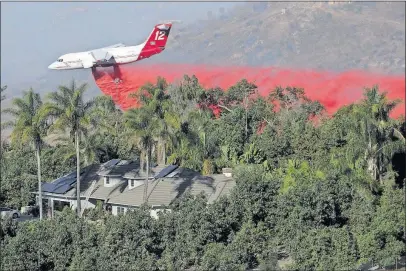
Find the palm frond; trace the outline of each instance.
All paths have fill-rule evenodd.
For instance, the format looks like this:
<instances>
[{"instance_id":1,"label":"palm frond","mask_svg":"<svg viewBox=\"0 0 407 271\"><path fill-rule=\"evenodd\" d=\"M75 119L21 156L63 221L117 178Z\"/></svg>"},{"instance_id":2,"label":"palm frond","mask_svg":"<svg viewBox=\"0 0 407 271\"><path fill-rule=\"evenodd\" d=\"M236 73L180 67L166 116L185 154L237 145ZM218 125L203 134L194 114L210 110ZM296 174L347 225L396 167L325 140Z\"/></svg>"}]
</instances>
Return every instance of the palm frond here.
<instances>
[{"instance_id":1,"label":"palm frond","mask_svg":"<svg viewBox=\"0 0 407 271\"><path fill-rule=\"evenodd\" d=\"M17 117L19 113L19 110L14 108L7 108L5 109L4 110L3 108L2 113L12 115L10 116Z\"/></svg>"},{"instance_id":2,"label":"palm frond","mask_svg":"<svg viewBox=\"0 0 407 271\"><path fill-rule=\"evenodd\" d=\"M5 129L12 128L15 126L15 121L6 121L8 122L1 123L1 129Z\"/></svg>"}]
</instances>

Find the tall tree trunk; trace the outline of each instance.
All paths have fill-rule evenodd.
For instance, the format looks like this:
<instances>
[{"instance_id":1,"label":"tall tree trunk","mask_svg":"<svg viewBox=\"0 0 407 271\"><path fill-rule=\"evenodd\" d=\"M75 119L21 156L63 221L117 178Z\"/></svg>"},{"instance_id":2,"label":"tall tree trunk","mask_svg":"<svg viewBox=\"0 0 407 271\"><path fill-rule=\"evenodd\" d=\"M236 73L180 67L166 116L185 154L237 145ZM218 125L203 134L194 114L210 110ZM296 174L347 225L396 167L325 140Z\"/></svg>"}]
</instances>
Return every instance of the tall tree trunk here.
<instances>
[{"instance_id":1,"label":"tall tree trunk","mask_svg":"<svg viewBox=\"0 0 407 271\"><path fill-rule=\"evenodd\" d=\"M206 133L204 130L203 135L203 143L205 155L207 154L206 151Z\"/></svg>"},{"instance_id":2,"label":"tall tree trunk","mask_svg":"<svg viewBox=\"0 0 407 271\"><path fill-rule=\"evenodd\" d=\"M150 155L151 153L150 159L152 155L155 155L157 161L159 161L158 147L156 152L155 143L151 148Z\"/></svg>"},{"instance_id":3,"label":"tall tree trunk","mask_svg":"<svg viewBox=\"0 0 407 271\"><path fill-rule=\"evenodd\" d=\"M166 163L166 145L164 140L162 144L163 152L163 165L167 164Z\"/></svg>"},{"instance_id":4,"label":"tall tree trunk","mask_svg":"<svg viewBox=\"0 0 407 271\"><path fill-rule=\"evenodd\" d=\"M374 157L372 157L373 153L372 147L372 143L371 134L368 126L366 123L366 127L368 134L368 144L367 148L365 152L365 160L367 160L368 167L367 170L368 172L371 176L374 181L376 181L375 170L374 166L375 164Z\"/></svg>"},{"instance_id":5,"label":"tall tree trunk","mask_svg":"<svg viewBox=\"0 0 407 271\"><path fill-rule=\"evenodd\" d=\"M248 126L247 111L247 92L245 95L244 107L245 105L245 143L246 143L248 135Z\"/></svg>"},{"instance_id":6,"label":"tall tree trunk","mask_svg":"<svg viewBox=\"0 0 407 271\"><path fill-rule=\"evenodd\" d=\"M79 134L77 130L75 133L76 155L77 161L77 214L79 218L80 216L81 212L81 208L80 191L80 161L79 142Z\"/></svg>"},{"instance_id":7,"label":"tall tree trunk","mask_svg":"<svg viewBox=\"0 0 407 271\"><path fill-rule=\"evenodd\" d=\"M41 175L41 171L40 154L40 147L37 143L36 145L36 149L37 165L38 184L39 198L39 204L40 220L42 220L43 216L43 212L42 195L42 188Z\"/></svg>"},{"instance_id":8,"label":"tall tree trunk","mask_svg":"<svg viewBox=\"0 0 407 271\"><path fill-rule=\"evenodd\" d=\"M146 175L144 191L144 203L147 203L147 199L148 183L150 171L150 157L151 149L150 145L147 149L146 156Z\"/></svg>"},{"instance_id":9,"label":"tall tree trunk","mask_svg":"<svg viewBox=\"0 0 407 271\"><path fill-rule=\"evenodd\" d=\"M141 151L140 156L140 172L143 172L145 169L145 155L146 155L145 151Z\"/></svg>"}]
</instances>

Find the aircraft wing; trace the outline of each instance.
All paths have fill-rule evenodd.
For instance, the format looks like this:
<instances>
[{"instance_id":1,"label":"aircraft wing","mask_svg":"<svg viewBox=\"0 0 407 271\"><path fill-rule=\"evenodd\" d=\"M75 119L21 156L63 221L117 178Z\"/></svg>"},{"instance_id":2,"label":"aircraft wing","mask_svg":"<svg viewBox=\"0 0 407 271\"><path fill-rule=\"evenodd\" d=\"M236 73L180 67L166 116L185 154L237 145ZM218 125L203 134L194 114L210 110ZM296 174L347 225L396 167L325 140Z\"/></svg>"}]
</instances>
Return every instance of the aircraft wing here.
<instances>
[{"instance_id":1,"label":"aircraft wing","mask_svg":"<svg viewBox=\"0 0 407 271\"><path fill-rule=\"evenodd\" d=\"M109 51L103 50L106 48L101 48L103 49L98 49L89 51L89 52L94 59L96 61L107 60L111 58L112 56L107 52Z\"/></svg>"}]
</instances>

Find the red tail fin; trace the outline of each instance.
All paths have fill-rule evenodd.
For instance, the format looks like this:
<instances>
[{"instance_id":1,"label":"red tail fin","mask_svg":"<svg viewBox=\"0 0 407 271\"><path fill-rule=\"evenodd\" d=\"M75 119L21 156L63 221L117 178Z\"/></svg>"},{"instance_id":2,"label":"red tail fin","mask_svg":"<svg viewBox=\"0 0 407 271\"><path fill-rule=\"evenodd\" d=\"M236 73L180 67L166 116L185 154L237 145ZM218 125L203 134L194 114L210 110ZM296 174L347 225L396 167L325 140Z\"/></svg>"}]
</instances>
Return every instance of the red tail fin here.
<instances>
[{"instance_id":1,"label":"red tail fin","mask_svg":"<svg viewBox=\"0 0 407 271\"><path fill-rule=\"evenodd\" d=\"M172 26L172 23L165 23L167 24L162 24L156 25L151 33L144 46L140 53L138 60L142 59L147 58L155 54L162 52L165 48L166 43Z\"/></svg>"}]
</instances>

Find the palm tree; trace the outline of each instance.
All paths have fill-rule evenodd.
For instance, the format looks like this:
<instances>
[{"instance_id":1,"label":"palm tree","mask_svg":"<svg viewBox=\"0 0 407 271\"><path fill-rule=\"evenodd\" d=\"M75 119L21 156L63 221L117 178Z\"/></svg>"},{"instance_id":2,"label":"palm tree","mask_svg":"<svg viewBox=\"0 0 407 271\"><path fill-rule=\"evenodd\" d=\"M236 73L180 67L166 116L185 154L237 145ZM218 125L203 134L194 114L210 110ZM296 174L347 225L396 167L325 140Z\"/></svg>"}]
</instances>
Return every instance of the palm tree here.
<instances>
[{"instance_id":1,"label":"palm tree","mask_svg":"<svg viewBox=\"0 0 407 271\"><path fill-rule=\"evenodd\" d=\"M80 153L84 159L83 164L85 167L95 162L96 158L96 152L99 148L96 142L98 134L88 134L80 144ZM74 143L68 136L61 136L54 139L54 140L58 145L59 147L57 151L59 156L62 157L64 162L73 159L76 155L76 147Z\"/></svg>"},{"instance_id":2,"label":"palm tree","mask_svg":"<svg viewBox=\"0 0 407 271\"><path fill-rule=\"evenodd\" d=\"M167 94L165 92L168 85L165 79L159 76L155 85L150 83L145 84L138 92L131 94L131 97L137 98L140 101L143 108L147 108L153 114L155 119L158 123L157 130L157 136L160 142L162 152L160 160L160 156L159 151L157 147L157 161L161 160L165 165L166 161L166 153L167 145L171 140L171 135L170 131L171 129L168 124L168 122L172 116L171 110L171 105L170 96Z\"/></svg>"},{"instance_id":3,"label":"palm tree","mask_svg":"<svg viewBox=\"0 0 407 271\"><path fill-rule=\"evenodd\" d=\"M150 107L143 107L136 109L131 109L125 113L125 124L131 131L135 137L137 144L142 151L142 156L146 156L146 175L143 200L147 204L147 199L148 183L150 172L151 153L155 144L158 133L157 132L159 126L159 122Z\"/></svg>"},{"instance_id":4,"label":"palm tree","mask_svg":"<svg viewBox=\"0 0 407 271\"><path fill-rule=\"evenodd\" d=\"M113 100L110 96L100 96L95 98L95 105L91 113L92 124L95 129L94 139L97 139L103 143L98 144L98 149L96 150L103 152L107 157L112 158L111 156L117 156L119 151L119 146L123 139L122 135L124 134L124 122L122 121L123 113L120 109L117 109ZM105 142L109 142L108 144Z\"/></svg>"},{"instance_id":5,"label":"palm tree","mask_svg":"<svg viewBox=\"0 0 407 271\"><path fill-rule=\"evenodd\" d=\"M70 138L75 145L76 152L77 174L77 213L79 217L81 213L80 188L80 143L81 137L86 137L88 132L88 128L90 124L90 120L89 113L93 105L93 101L85 102L83 97L88 85L85 83L77 87L75 82L73 79L70 86L59 86L58 91L49 94L49 98L51 102L46 104L45 110L48 115L55 120L51 128L53 130L57 130L64 133L68 133Z\"/></svg>"},{"instance_id":6,"label":"palm tree","mask_svg":"<svg viewBox=\"0 0 407 271\"><path fill-rule=\"evenodd\" d=\"M387 171L386 167L390 164L392 156L397 152L403 150L406 141L401 138L394 140L391 138L396 138L400 133L397 128L397 121L391 119L389 116L392 110L399 104L400 100L390 101L386 98L386 93L380 93L377 86L373 86L371 89L367 88L364 94L365 98L361 104L354 105L351 107L353 114L352 118L347 122L352 126L349 130L348 140L351 147L349 151L353 157L354 162L357 158L362 158L367 164L367 171L371 176L373 180L378 180L382 183L383 174Z\"/></svg>"},{"instance_id":7,"label":"palm tree","mask_svg":"<svg viewBox=\"0 0 407 271\"><path fill-rule=\"evenodd\" d=\"M368 139L368 147L365 152L365 158L368 162L368 169L374 179L379 179L382 183L382 175L386 169L385 166L389 164L393 155L397 152L404 149L404 142L400 140L393 141L391 138L395 132L400 132L396 129L397 125L389 116L391 112L401 101L399 100L389 101L386 97L386 93L379 93L378 87L374 86L373 88L365 90L365 99L363 103L362 112L364 117L361 123L361 129L364 133L365 138Z\"/></svg>"},{"instance_id":8,"label":"palm tree","mask_svg":"<svg viewBox=\"0 0 407 271\"><path fill-rule=\"evenodd\" d=\"M12 141L23 144L29 142L32 144L36 153L37 161L38 189L39 195L40 221L43 217L42 198L41 171L41 163L40 158L41 148L43 144L43 136L45 136L48 125L45 117L43 114L43 105L39 94L30 89L29 91L24 92L23 98L14 98L12 102L14 108L9 108L3 111L15 117L15 120L5 123L5 126L14 127L11 136Z\"/></svg>"}]
</instances>

